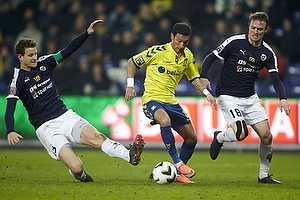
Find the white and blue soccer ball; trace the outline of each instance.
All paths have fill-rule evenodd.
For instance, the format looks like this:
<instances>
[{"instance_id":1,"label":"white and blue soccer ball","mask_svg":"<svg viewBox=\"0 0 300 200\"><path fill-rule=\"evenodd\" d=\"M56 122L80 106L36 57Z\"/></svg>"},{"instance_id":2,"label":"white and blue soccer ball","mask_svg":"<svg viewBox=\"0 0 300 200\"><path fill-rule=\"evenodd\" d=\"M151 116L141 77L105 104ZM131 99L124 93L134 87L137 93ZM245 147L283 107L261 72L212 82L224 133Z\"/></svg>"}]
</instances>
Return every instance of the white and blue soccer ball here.
<instances>
[{"instance_id":1,"label":"white and blue soccer ball","mask_svg":"<svg viewBox=\"0 0 300 200\"><path fill-rule=\"evenodd\" d=\"M152 173L152 177L158 184L162 184L171 183L175 180L176 176L177 175L175 166L172 163L165 161L161 162L160 162L156 165L155 166Z\"/></svg>"}]
</instances>

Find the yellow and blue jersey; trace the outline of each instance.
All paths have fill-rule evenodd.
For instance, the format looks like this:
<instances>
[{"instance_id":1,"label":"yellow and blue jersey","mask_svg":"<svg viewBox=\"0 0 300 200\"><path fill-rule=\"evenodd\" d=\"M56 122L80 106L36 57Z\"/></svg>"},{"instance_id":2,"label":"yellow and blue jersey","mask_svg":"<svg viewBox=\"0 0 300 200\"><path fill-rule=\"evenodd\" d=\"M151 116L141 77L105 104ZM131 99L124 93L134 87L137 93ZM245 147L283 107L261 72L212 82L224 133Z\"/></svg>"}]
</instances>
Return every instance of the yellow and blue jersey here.
<instances>
[{"instance_id":1,"label":"yellow and blue jersey","mask_svg":"<svg viewBox=\"0 0 300 200\"><path fill-rule=\"evenodd\" d=\"M194 57L191 51L187 48L185 48L184 53L178 54L172 49L171 42L163 45L157 45L153 46L142 52L130 58L137 68L142 68L143 66L147 66L145 82L144 85L145 89L144 93L142 97L142 103L144 104L150 101L154 100L164 104L176 104L178 103L175 97L175 89L184 74L186 75L188 80L191 81L200 76L196 65Z\"/></svg>"}]
</instances>

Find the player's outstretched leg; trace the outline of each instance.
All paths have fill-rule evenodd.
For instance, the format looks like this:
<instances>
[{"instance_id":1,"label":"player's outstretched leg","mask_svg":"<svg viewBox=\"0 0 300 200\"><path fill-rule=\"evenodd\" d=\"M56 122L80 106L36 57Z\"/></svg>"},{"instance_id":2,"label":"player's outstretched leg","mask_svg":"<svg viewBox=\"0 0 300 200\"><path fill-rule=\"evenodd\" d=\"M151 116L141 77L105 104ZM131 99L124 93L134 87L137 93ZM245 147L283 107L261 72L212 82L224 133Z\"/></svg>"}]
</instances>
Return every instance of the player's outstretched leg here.
<instances>
[{"instance_id":1,"label":"player's outstretched leg","mask_svg":"<svg viewBox=\"0 0 300 200\"><path fill-rule=\"evenodd\" d=\"M135 138L133 144L130 148L129 150L129 154L130 158L129 163L133 165L137 165L139 164L141 159L140 157L144 147L145 143L143 138L142 135L138 134Z\"/></svg>"},{"instance_id":2,"label":"player's outstretched leg","mask_svg":"<svg viewBox=\"0 0 300 200\"><path fill-rule=\"evenodd\" d=\"M210 156L212 160L214 160L218 157L220 150L223 145L223 143L218 142L217 137L218 134L222 132L220 131L215 131L214 133L214 137L210 147Z\"/></svg>"}]
</instances>

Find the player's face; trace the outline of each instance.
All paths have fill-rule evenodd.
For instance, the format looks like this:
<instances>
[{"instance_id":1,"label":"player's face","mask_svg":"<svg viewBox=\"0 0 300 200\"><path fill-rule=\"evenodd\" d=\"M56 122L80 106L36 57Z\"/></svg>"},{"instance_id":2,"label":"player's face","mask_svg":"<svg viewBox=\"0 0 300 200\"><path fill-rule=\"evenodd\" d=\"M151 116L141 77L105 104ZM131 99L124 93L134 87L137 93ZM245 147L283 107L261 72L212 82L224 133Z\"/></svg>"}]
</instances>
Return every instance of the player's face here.
<instances>
[{"instance_id":1,"label":"player's face","mask_svg":"<svg viewBox=\"0 0 300 200\"><path fill-rule=\"evenodd\" d=\"M183 52L185 48L188 44L190 39L190 36L185 36L180 34L176 34L175 37L171 32L171 36L172 46L173 50L178 54Z\"/></svg>"},{"instance_id":2,"label":"player's face","mask_svg":"<svg viewBox=\"0 0 300 200\"><path fill-rule=\"evenodd\" d=\"M251 20L250 24L249 25L249 30L248 34L249 40L250 43L255 46L259 46L261 43L264 35L267 31L268 29L266 27L266 22L264 21L255 20Z\"/></svg>"},{"instance_id":3,"label":"player's face","mask_svg":"<svg viewBox=\"0 0 300 200\"><path fill-rule=\"evenodd\" d=\"M20 61L21 70L22 69L29 71L37 66L37 51L36 47L32 48L25 48L25 52L24 56L23 56L19 54L18 53L18 57Z\"/></svg>"}]
</instances>

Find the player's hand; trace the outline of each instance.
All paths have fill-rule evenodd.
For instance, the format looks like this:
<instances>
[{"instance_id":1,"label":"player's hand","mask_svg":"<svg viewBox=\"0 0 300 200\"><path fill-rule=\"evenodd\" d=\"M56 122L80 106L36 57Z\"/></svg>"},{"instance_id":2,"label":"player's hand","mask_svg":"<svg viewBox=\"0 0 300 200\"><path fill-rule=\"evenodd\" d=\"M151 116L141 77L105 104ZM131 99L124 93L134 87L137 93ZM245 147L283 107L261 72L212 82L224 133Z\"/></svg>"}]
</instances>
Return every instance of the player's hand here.
<instances>
[{"instance_id":1,"label":"player's hand","mask_svg":"<svg viewBox=\"0 0 300 200\"><path fill-rule=\"evenodd\" d=\"M211 88L210 81L206 78L200 78L200 80L204 88L211 90Z\"/></svg>"},{"instance_id":2,"label":"player's hand","mask_svg":"<svg viewBox=\"0 0 300 200\"><path fill-rule=\"evenodd\" d=\"M96 25L100 23L103 23L103 20L96 20L92 22L87 30L88 34L90 34L90 35L94 33Z\"/></svg>"},{"instance_id":3,"label":"player's hand","mask_svg":"<svg viewBox=\"0 0 300 200\"><path fill-rule=\"evenodd\" d=\"M215 110L217 110L217 103L215 98L210 94L207 95L207 99L211 104L212 105L213 105Z\"/></svg>"},{"instance_id":4,"label":"player's hand","mask_svg":"<svg viewBox=\"0 0 300 200\"><path fill-rule=\"evenodd\" d=\"M281 99L279 102L279 107L281 112L284 110L287 116L291 115L290 114L290 106L287 100L285 99Z\"/></svg>"},{"instance_id":5,"label":"player's hand","mask_svg":"<svg viewBox=\"0 0 300 200\"><path fill-rule=\"evenodd\" d=\"M127 87L126 89L125 98L127 101L132 99L136 97L136 93L133 87Z\"/></svg>"},{"instance_id":6,"label":"player's hand","mask_svg":"<svg viewBox=\"0 0 300 200\"><path fill-rule=\"evenodd\" d=\"M18 143L20 139L23 139L23 137L15 132L10 132L7 136L8 141L9 145L14 145Z\"/></svg>"}]
</instances>

